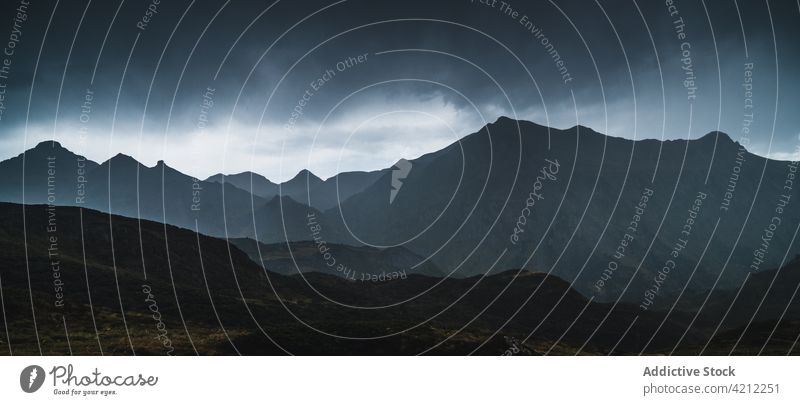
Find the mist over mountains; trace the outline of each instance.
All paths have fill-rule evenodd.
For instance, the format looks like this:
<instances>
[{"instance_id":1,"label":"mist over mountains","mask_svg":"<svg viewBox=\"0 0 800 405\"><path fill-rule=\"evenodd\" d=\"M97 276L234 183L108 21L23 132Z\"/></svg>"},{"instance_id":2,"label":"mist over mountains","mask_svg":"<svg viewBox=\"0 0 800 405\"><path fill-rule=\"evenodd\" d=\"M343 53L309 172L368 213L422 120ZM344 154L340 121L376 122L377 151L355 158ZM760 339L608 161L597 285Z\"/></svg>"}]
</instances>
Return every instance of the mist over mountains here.
<instances>
[{"instance_id":1,"label":"mist over mountains","mask_svg":"<svg viewBox=\"0 0 800 405\"><path fill-rule=\"evenodd\" d=\"M397 166L370 172L346 172L323 181L307 170L279 185L257 174L216 175L201 181L161 163L149 168L122 153L102 163L91 162L61 147L57 142L43 142L25 153L0 163L0 200L14 203L80 206L119 215L161 222L221 238L252 238L266 244L318 240L326 243L381 249L404 247L420 262L406 264L411 270L426 262L450 277L462 278L520 268L552 274L566 281L583 295L602 301L623 300L653 308L671 304L677 296L691 292L738 288L750 272L779 267L785 255L799 252L792 242L800 211L794 208L793 163L766 159L750 153L724 133L713 132L699 139L686 141L629 140L607 136L581 126L560 130L503 117L445 148L410 161L400 180Z\"/></svg>"}]
</instances>

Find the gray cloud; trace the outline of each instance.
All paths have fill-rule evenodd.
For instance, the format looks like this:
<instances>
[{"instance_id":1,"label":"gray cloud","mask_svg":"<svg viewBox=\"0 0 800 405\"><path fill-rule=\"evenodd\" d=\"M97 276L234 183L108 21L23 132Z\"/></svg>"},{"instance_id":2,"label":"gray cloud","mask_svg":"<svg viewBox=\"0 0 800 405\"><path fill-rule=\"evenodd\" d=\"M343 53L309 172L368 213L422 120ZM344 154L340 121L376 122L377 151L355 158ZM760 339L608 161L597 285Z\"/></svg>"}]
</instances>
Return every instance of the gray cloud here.
<instances>
[{"instance_id":1,"label":"gray cloud","mask_svg":"<svg viewBox=\"0 0 800 405\"><path fill-rule=\"evenodd\" d=\"M582 124L610 134L632 138L686 138L719 129L737 139L742 128L744 63L753 63L754 132L751 147L757 153L785 158L793 156L800 124L796 112L800 51L795 44L800 10L791 2L676 2L688 39L678 40L673 19L663 2L601 1L507 2L519 14L510 16L498 1L494 7L472 0L382 2L355 0L338 3L318 1L264 3L233 1L162 2L145 31L136 27L149 2L124 2L112 24L119 2L61 2L54 12L54 3L31 4L6 84L5 111L0 126L0 157L11 157L42 139L55 139L100 161L121 151L152 165L161 158L176 168L200 176L253 169L279 181L307 166L324 178L339 170L376 169L438 148L505 114L561 127ZM680 43L689 41L697 92L690 126ZM85 138L81 138L81 110L88 88L94 96ZM285 127L306 90L312 92L290 132ZM336 73L316 91L309 86L329 69ZM340 70L336 64L364 54L367 59ZM3 16L13 16L17 1L3 3ZM2 33L10 33L12 20L4 17Z\"/></svg>"}]
</instances>

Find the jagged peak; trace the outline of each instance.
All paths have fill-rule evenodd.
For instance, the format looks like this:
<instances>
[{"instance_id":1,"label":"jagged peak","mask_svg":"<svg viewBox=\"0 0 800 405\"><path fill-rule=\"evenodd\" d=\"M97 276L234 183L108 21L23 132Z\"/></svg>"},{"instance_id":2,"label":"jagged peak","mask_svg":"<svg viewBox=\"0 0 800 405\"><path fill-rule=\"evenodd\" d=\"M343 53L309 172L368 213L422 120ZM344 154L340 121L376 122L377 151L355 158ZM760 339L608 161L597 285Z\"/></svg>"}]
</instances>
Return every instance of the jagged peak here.
<instances>
[{"instance_id":1,"label":"jagged peak","mask_svg":"<svg viewBox=\"0 0 800 405\"><path fill-rule=\"evenodd\" d=\"M121 153L118 153L108 160L109 161L137 161L132 156Z\"/></svg>"},{"instance_id":2,"label":"jagged peak","mask_svg":"<svg viewBox=\"0 0 800 405\"><path fill-rule=\"evenodd\" d=\"M102 163L101 162L101 166L122 166L141 165L138 161L131 156L122 153L118 153Z\"/></svg>"},{"instance_id":3,"label":"jagged peak","mask_svg":"<svg viewBox=\"0 0 800 405\"><path fill-rule=\"evenodd\" d=\"M411 161L405 158L401 158L391 167L394 167L401 168L409 165L410 162Z\"/></svg>"},{"instance_id":4,"label":"jagged peak","mask_svg":"<svg viewBox=\"0 0 800 405\"><path fill-rule=\"evenodd\" d=\"M501 130L501 134L503 129L513 129L515 135L517 130L517 129L524 130L523 134L532 130L537 133L541 130L548 130L552 129L538 123L522 119L517 119L506 116L499 116L495 121L484 126L480 132L486 131L491 133L491 130L496 128ZM511 134L511 131L507 132Z\"/></svg>"},{"instance_id":5,"label":"jagged peak","mask_svg":"<svg viewBox=\"0 0 800 405\"><path fill-rule=\"evenodd\" d=\"M515 119L507 116L499 116L495 121L486 125L488 127L501 126L499 127L510 126L515 126L519 125L521 126L525 124L534 124L534 123L527 121L519 119Z\"/></svg>"},{"instance_id":6,"label":"jagged peak","mask_svg":"<svg viewBox=\"0 0 800 405\"><path fill-rule=\"evenodd\" d=\"M518 120L513 119L509 117L500 115L492 124L499 125L517 122Z\"/></svg>"},{"instance_id":7,"label":"jagged peak","mask_svg":"<svg viewBox=\"0 0 800 405\"><path fill-rule=\"evenodd\" d=\"M300 181L304 181L304 183L307 179L310 183L323 182L323 180L307 169L302 169L291 179L285 183Z\"/></svg>"},{"instance_id":8,"label":"jagged peak","mask_svg":"<svg viewBox=\"0 0 800 405\"><path fill-rule=\"evenodd\" d=\"M152 169L156 170L161 171L170 175L177 174L186 176L185 174L174 168L166 164L164 160L159 160L156 164Z\"/></svg>"}]
</instances>

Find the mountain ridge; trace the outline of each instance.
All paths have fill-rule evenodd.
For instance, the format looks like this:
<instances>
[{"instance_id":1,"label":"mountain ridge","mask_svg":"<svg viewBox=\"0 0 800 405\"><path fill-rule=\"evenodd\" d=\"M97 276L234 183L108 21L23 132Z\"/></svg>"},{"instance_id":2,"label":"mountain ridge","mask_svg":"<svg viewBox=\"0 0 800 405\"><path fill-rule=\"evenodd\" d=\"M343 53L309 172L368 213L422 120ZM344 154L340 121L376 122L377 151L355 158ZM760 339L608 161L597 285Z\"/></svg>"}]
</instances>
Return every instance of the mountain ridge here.
<instances>
[{"instance_id":1,"label":"mountain ridge","mask_svg":"<svg viewBox=\"0 0 800 405\"><path fill-rule=\"evenodd\" d=\"M562 129L551 127L532 121L521 119L516 119L501 115L495 121L487 123L477 131L462 136L456 143L473 134L481 132L491 125L501 124L505 122L517 122L521 124L531 124L543 128L548 128L553 131L569 131L580 127L586 133L591 133L615 139L623 139L637 142L654 141L662 142L675 141L695 141L718 134L732 143L739 144L739 142L732 139L726 132L716 130L710 131L698 138L692 139L687 138L673 139L644 138L632 139L603 133L592 128L581 124ZM218 173L205 177L203 181L221 183L221 177L230 178L244 176L253 176L267 181L275 185L280 185L262 174L250 170L241 172L226 174ZM324 179L316 175L308 169L302 169L290 179L281 183L286 183L310 173L312 177L324 181L330 180L341 174L348 173L367 173L379 171L384 169L370 169L341 172ZM52 144L59 148L70 151L56 139L42 140L26 151L31 151ZM135 158L122 152L118 152L117 154L103 161L94 161L84 157L88 161L98 164L104 163L120 155L136 160ZM756 154L749 150L747 152L766 159L777 160ZM10 160L16 156L12 156L2 161ZM15 157L21 157L25 152L22 152ZM431 151L422 156L438 152ZM181 171L167 164L165 166ZM150 167L144 164L140 162L143 167ZM164 163L163 159L158 161ZM186 175L193 176L187 172ZM194 177L201 180L201 177Z\"/></svg>"},{"instance_id":2,"label":"mountain ridge","mask_svg":"<svg viewBox=\"0 0 800 405\"><path fill-rule=\"evenodd\" d=\"M516 268L546 269L574 283L579 292L613 302L630 276L635 278L624 299L635 301L663 263L662 252L669 252L677 235L675 225L685 221L683 207L700 191L709 196L692 235L700 239L710 237L716 216L722 221L707 255L696 273L675 272L662 294L673 295L685 288L701 291L715 281L717 269L730 262L720 282L723 286L738 285L747 272L743 267L757 242L758 227L774 204L770 197L782 187L778 180L786 175L784 164L746 152L730 212L723 222L716 206L724 194L730 171L743 147L721 132L712 131L702 138L691 140L633 140L611 137L579 125L565 130L502 117L446 147L407 161L408 171L401 176L395 166L372 172L344 172L323 181L305 169L293 178L287 199L275 199L278 193L260 196L248 191L251 180L281 188L264 177L247 172L236 174L239 183L197 180L161 162L150 168L123 154L84 170L85 206L127 216L160 221L219 237L259 237L259 242L305 241L320 237L331 243L385 247L402 244L418 256L429 258L439 268L458 277L469 277L479 272ZM54 143L43 142L26 159L25 203L48 202L47 152L55 147L70 167L60 166L55 200L57 205L76 205L73 193L78 156ZM655 193L640 226L641 235L632 242L625 257L618 262L611 255L624 232L630 204L649 186ZM21 158L0 162L0 200L22 203ZM544 199L524 219L519 216L544 164L558 160L559 174L542 185ZM676 260L679 268L690 268L700 257L699 242L695 242ZM608 262L620 268L602 290L591 290ZM774 249L789 249L785 226L776 233ZM520 244L509 243L509 232L520 228ZM799 220L797 210L785 213L785 221ZM764 265L777 265L775 257L769 256ZM735 246L728 261L725 246ZM762 183L757 175L766 167ZM519 221L536 225L517 227ZM497 263L493 255L505 252ZM732 241L741 232L740 244ZM317 222L308 225L309 215ZM321 228L317 237L312 229Z\"/></svg>"}]
</instances>

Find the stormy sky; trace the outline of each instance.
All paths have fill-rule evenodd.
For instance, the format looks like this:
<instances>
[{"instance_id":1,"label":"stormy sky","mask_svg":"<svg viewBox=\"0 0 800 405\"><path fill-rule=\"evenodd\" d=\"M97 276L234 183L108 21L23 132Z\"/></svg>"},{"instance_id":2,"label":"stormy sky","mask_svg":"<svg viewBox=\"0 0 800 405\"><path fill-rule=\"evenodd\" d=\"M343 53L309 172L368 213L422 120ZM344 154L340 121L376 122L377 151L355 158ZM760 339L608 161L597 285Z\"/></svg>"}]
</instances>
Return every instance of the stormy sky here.
<instances>
[{"instance_id":1,"label":"stormy sky","mask_svg":"<svg viewBox=\"0 0 800 405\"><path fill-rule=\"evenodd\" d=\"M375 170L440 149L505 114L562 129L581 124L607 134L629 138L686 139L720 129L738 141L747 126L750 151L779 159L796 159L800 122L797 106L800 99L800 1L662 1L495 1L490 0L404 1L351 0L347 1L53 1L3 0L0 15L0 47L5 48L0 63L0 160L14 156L44 140L54 139L74 151L100 162L122 151L151 166L158 160L196 177L253 170L275 181L286 180L305 167L324 178L346 170Z\"/></svg>"}]
</instances>

